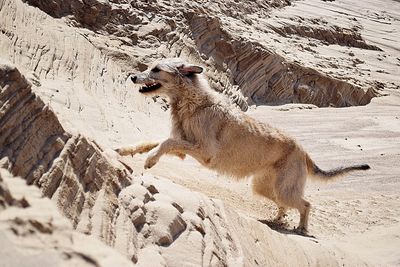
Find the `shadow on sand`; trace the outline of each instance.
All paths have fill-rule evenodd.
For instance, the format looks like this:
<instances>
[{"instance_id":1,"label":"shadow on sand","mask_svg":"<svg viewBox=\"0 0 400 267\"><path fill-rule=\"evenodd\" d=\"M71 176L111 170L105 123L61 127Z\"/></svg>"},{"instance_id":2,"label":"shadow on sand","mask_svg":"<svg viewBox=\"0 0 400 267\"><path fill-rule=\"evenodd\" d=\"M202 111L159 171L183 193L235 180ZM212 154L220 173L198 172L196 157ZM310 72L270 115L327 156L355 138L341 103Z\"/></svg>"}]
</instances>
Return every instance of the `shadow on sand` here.
<instances>
[{"instance_id":1,"label":"shadow on sand","mask_svg":"<svg viewBox=\"0 0 400 267\"><path fill-rule=\"evenodd\" d=\"M314 242L318 243L315 236L305 233L301 232L294 228L292 229L287 228L290 226L286 223L279 223L269 220L257 220L260 222L270 227L271 229L283 234L292 235L297 235L311 238L315 239Z\"/></svg>"}]
</instances>

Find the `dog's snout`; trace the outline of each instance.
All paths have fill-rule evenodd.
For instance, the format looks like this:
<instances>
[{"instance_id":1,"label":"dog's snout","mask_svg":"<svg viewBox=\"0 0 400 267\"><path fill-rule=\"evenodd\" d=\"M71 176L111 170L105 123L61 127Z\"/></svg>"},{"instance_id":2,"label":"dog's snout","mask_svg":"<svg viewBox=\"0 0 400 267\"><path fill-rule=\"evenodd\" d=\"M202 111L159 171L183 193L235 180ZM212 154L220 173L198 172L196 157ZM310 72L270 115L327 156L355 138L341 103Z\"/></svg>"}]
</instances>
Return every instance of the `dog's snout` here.
<instances>
[{"instance_id":1,"label":"dog's snout","mask_svg":"<svg viewBox=\"0 0 400 267\"><path fill-rule=\"evenodd\" d=\"M130 77L132 78L131 79L133 83L136 83L137 79L137 76L135 75Z\"/></svg>"}]
</instances>

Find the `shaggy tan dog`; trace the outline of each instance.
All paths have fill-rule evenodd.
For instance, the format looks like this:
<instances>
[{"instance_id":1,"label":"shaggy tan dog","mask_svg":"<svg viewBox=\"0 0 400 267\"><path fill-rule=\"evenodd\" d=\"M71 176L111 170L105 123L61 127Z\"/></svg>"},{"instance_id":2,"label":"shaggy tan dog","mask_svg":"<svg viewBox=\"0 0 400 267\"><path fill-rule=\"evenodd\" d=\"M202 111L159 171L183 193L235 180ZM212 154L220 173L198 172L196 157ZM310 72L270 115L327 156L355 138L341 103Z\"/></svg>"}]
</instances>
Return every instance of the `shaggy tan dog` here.
<instances>
[{"instance_id":1,"label":"shaggy tan dog","mask_svg":"<svg viewBox=\"0 0 400 267\"><path fill-rule=\"evenodd\" d=\"M149 70L131 77L133 83L144 85L138 91L146 95L161 95L167 97L171 106L172 126L171 137L161 143L154 142L116 149L120 155L130 155L151 151L145 163L145 168L150 168L156 164L163 154L173 154L183 158L186 154L191 156L208 168L239 179L253 176L253 192L273 200L277 205L279 209L276 221L280 223L288 208L296 208L300 213L300 222L297 229L304 234L307 230L310 203L302 198L307 175L325 180L356 170L364 170L369 169L369 165L359 165L348 167L343 167L329 171L324 171L317 167L300 145L292 138L278 130L266 124L257 121L231 106L224 97L213 91L201 75L202 67L188 64L180 59L166 59L157 63Z\"/></svg>"}]
</instances>

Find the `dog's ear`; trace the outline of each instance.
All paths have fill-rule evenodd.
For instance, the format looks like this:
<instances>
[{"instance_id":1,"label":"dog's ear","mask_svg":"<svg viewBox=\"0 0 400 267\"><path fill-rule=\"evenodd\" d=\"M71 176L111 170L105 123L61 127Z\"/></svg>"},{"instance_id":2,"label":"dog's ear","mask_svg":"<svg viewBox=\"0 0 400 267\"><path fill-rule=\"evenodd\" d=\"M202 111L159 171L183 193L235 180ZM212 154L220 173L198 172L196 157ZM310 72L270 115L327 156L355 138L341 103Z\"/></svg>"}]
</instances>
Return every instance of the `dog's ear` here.
<instances>
[{"instance_id":1,"label":"dog's ear","mask_svg":"<svg viewBox=\"0 0 400 267\"><path fill-rule=\"evenodd\" d=\"M184 75L187 76L194 74L199 74L203 72L203 68L199 66L195 65L184 64L180 66L179 65L178 70L179 72Z\"/></svg>"}]
</instances>

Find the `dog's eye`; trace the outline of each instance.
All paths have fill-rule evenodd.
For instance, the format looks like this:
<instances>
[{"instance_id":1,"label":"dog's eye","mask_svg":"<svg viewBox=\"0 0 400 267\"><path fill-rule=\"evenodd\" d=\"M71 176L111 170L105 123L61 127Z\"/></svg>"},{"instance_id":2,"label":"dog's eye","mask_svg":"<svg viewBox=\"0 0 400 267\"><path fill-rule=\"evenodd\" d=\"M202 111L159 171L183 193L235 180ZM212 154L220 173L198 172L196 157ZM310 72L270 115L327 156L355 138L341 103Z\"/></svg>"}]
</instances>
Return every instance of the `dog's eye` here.
<instances>
[{"instance_id":1,"label":"dog's eye","mask_svg":"<svg viewBox=\"0 0 400 267\"><path fill-rule=\"evenodd\" d=\"M159 72L160 70L160 69L156 67L151 70L153 72Z\"/></svg>"}]
</instances>

